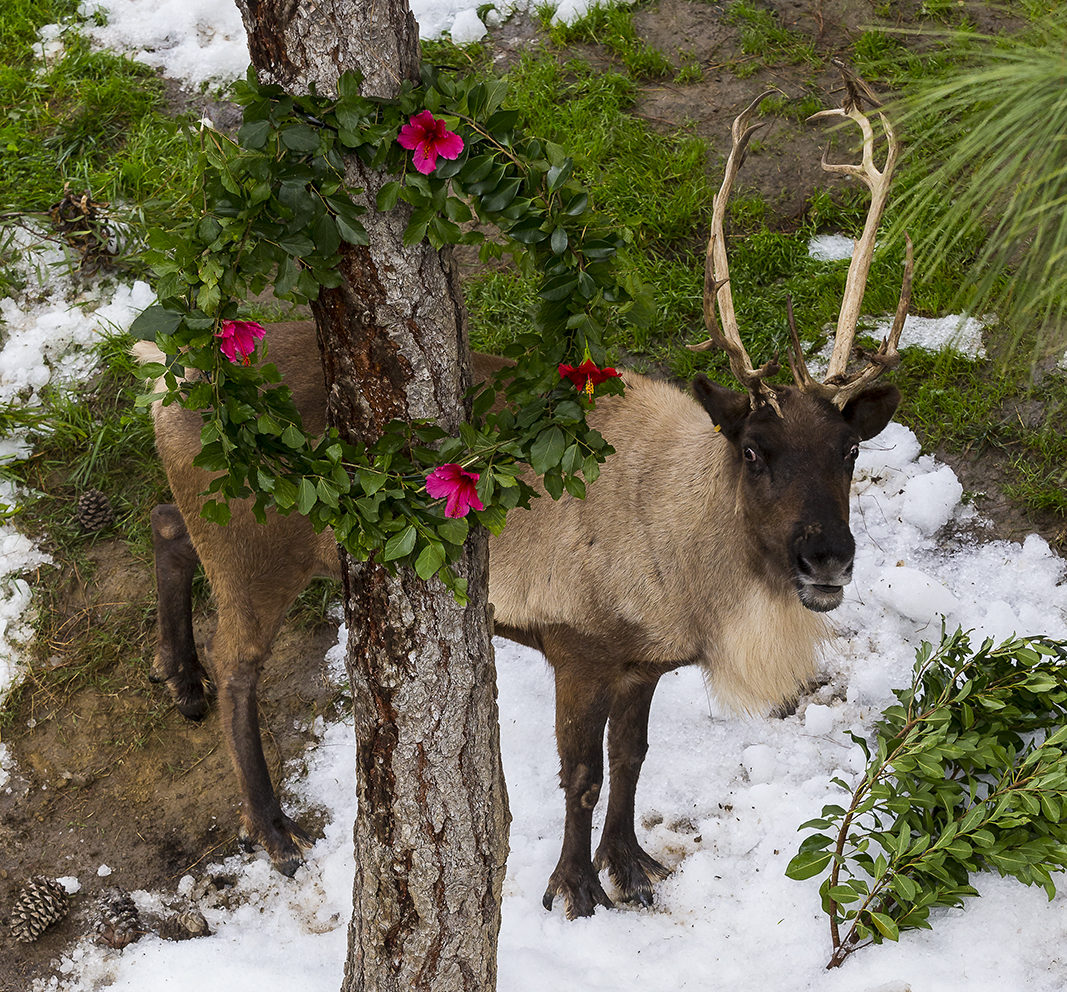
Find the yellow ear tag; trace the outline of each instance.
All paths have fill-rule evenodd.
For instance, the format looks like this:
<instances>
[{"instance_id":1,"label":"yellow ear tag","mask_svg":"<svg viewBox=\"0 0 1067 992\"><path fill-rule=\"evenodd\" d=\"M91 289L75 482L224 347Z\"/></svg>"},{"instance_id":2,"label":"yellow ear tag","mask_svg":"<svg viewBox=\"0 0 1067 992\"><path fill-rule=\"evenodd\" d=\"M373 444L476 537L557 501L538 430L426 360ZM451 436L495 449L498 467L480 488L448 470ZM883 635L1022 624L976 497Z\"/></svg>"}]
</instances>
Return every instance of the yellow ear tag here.
<instances>
[{"instance_id":1,"label":"yellow ear tag","mask_svg":"<svg viewBox=\"0 0 1067 992\"><path fill-rule=\"evenodd\" d=\"M721 432L721 426L717 424L713 424L715 432Z\"/></svg>"}]
</instances>

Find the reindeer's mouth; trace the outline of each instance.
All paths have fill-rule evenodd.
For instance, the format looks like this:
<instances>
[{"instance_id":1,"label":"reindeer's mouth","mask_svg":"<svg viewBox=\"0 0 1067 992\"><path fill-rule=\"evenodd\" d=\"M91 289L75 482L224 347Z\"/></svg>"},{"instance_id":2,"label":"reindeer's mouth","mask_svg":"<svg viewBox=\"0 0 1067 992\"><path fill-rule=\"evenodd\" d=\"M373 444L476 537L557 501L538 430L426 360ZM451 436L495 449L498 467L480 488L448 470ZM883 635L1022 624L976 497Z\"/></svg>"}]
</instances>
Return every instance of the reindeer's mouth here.
<instances>
[{"instance_id":1,"label":"reindeer's mouth","mask_svg":"<svg viewBox=\"0 0 1067 992\"><path fill-rule=\"evenodd\" d=\"M837 608L843 600L843 585L815 583L806 583L801 580L798 584L798 592L800 600L805 607L815 612L826 612Z\"/></svg>"},{"instance_id":2,"label":"reindeer's mouth","mask_svg":"<svg viewBox=\"0 0 1067 992\"><path fill-rule=\"evenodd\" d=\"M852 579L852 562L823 564L823 567L814 567L807 559L800 557L795 575L795 581L798 595L803 605L810 610L817 612L826 612L837 608L843 600L843 589Z\"/></svg>"}]
</instances>

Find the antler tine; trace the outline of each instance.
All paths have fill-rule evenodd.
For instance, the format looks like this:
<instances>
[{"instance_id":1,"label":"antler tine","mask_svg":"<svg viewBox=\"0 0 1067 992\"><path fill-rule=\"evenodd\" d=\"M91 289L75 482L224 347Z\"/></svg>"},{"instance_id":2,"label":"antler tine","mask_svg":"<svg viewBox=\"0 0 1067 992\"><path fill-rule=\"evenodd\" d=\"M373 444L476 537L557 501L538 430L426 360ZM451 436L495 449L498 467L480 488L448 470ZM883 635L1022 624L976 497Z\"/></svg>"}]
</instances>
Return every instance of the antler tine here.
<instances>
[{"instance_id":1,"label":"antler tine","mask_svg":"<svg viewBox=\"0 0 1067 992\"><path fill-rule=\"evenodd\" d=\"M735 119L731 127L732 147L726 163L723 181L714 201L711 230L705 258L704 316L709 338L700 344L688 346L690 350L703 351L718 346L727 352L733 374L751 394L753 408L767 402L777 411L777 400L772 390L762 380L778 372L777 360L768 361L759 369L754 368L740 337L729 282L728 263L723 229L727 204L734 180L742 162L750 139L766 122L748 123L749 117L763 99L776 90L768 90L758 96ZM714 308L717 300L722 326L715 316Z\"/></svg>"},{"instance_id":2,"label":"antler tine","mask_svg":"<svg viewBox=\"0 0 1067 992\"><path fill-rule=\"evenodd\" d=\"M848 94L844 107L812 114L809 121L831 117L847 117L860 127L863 137L862 165L828 163L823 156L823 167L826 171L852 175L862 180L870 190L872 199L862 235L855 245L848 273L832 354L827 372L826 383L839 382L846 372L874 249L875 236L888 195L892 174L899 151L899 142L886 116L878 111L887 148L885 161L880 171L874 161L874 135L870 120L860 109L860 99L865 98L878 105L865 83L842 66L841 70Z\"/></svg>"},{"instance_id":3,"label":"antler tine","mask_svg":"<svg viewBox=\"0 0 1067 992\"><path fill-rule=\"evenodd\" d=\"M834 395L829 398L840 410L854 397L860 393L884 371L899 364L900 357L897 349L910 304L913 269L913 246L910 237L905 234L905 264L901 291L890 332L874 354L870 356L866 367L850 376L842 385L829 387L834 390Z\"/></svg>"},{"instance_id":4,"label":"antler tine","mask_svg":"<svg viewBox=\"0 0 1067 992\"><path fill-rule=\"evenodd\" d=\"M787 294L786 300L787 306L787 316L790 333L789 365L795 382L801 391L831 399L838 391L840 387L827 385L813 379L807 367L795 320L791 296Z\"/></svg>"}]
</instances>

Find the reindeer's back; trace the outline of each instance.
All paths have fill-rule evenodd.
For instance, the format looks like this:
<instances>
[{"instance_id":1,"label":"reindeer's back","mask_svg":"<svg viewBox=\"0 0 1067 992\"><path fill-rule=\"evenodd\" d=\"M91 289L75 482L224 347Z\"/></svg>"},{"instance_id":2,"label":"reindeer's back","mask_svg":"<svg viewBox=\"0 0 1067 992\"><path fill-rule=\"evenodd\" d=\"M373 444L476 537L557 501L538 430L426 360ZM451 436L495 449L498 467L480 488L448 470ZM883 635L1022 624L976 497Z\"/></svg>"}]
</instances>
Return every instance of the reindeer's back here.
<instances>
[{"instance_id":1,"label":"reindeer's back","mask_svg":"<svg viewBox=\"0 0 1067 992\"><path fill-rule=\"evenodd\" d=\"M589 485L585 501L565 494L558 502L543 494L528 510L511 510L504 532L491 540L490 595L498 622L520 628L566 625L607 636L628 625L657 629L660 659L674 661L688 639L690 605L701 584L701 562L710 532L723 544L730 522L709 517L708 509L721 490L726 445L699 404L675 387L631 373L624 374L625 396L601 398L588 420L617 451L604 463L599 479Z\"/></svg>"}]
</instances>

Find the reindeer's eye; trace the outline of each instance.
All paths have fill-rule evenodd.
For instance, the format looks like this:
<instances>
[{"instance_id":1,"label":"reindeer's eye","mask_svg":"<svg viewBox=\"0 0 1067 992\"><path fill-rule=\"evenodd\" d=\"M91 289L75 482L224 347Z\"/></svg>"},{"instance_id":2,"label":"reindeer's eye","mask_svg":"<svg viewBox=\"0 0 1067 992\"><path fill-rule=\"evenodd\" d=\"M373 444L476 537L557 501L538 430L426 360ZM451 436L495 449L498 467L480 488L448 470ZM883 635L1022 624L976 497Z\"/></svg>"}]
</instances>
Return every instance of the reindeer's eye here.
<instances>
[{"instance_id":1,"label":"reindeer's eye","mask_svg":"<svg viewBox=\"0 0 1067 992\"><path fill-rule=\"evenodd\" d=\"M858 457L859 453L859 448L857 444L853 444L848 450L846 457L847 460L851 461L855 461Z\"/></svg>"},{"instance_id":2,"label":"reindeer's eye","mask_svg":"<svg viewBox=\"0 0 1067 992\"><path fill-rule=\"evenodd\" d=\"M743 456L745 461L751 463L755 463L758 459L756 451L750 447L743 448Z\"/></svg>"}]
</instances>

